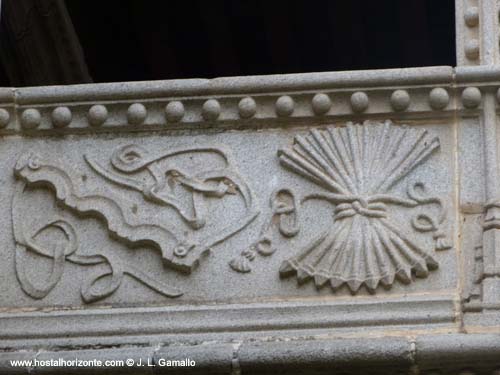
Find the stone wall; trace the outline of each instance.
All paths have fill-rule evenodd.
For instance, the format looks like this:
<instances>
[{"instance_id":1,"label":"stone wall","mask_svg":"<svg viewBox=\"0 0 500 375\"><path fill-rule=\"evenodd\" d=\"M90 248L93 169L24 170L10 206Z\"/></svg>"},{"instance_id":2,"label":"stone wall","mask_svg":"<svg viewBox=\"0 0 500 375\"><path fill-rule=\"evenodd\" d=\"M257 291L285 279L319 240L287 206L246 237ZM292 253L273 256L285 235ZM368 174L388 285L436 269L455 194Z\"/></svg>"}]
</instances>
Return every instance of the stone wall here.
<instances>
[{"instance_id":1,"label":"stone wall","mask_svg":"<svg viewBox=\"0 0 500 375\"><path fill-rule=\"evenodd\" d=\"M0 89L0 164L3 260L0 265L0 373L56 373L53 367L11 368L11 359L133 359L135 365L127 368L73 368L74 373L173 373L160 365L162 359L195 359L197 367L174 369L182 373L355 373L496 374L500 365L500 214L498 122L500 66L496 65L498 12L494 1L457 1L457 42L460 66L349 72L25 88ZM158 365L137 368L139 359Z\"/></svg>"}]
</instances>

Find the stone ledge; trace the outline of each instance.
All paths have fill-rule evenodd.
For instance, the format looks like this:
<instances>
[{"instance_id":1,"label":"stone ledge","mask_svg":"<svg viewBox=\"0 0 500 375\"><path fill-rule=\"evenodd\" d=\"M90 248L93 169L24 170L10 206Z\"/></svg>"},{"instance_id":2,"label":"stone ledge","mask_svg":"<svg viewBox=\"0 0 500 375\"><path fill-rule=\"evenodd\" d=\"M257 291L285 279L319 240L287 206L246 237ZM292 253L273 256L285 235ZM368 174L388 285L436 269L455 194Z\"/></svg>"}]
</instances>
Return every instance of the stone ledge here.
<instances>
[{"instance_id":1,"label":"stone ledge","mask_svg":"<svg viewBox=\"0 0 500 375\"><path fill-rule=\"evenodd\" d=\"M183 338L190 341L197 340L219 340L222 335L236 339L244 334L250 337L261 337L267 335L289 335L292 330L305 332L313 330L329 333L333 329L347 332L357 330L361 327L381 328L396 330L400 327L417 329L442 328L454 330L456 325L453 309L453 296L439 296L425 295L418 298L387 298L376 301L330 301L251 303L245 304L201 306L185 305L157 308L153 307L55 311L4 313L0 314L0 330L2 334L0 349L12 346L22 348L64 345L72 338L78 339L79 345L117 345L129 342L131 337L142 337L142 343L159 341L175 343ZM80 324L87 320L92 324Z\"/></svg>"},{"instance_id":2,"label":"stone ledge","mask_svg":"<svg viewBox=\"0 0 500 375\"><path fill-rule=\"evenodd\" d=\"M5 88L0 91L0 135L23 134L27 135L46 134L78 134L85 133L188 130L195 131L202 128L279 127L302 125L306 121L318 123L351 117L363 118L368 115L372 118L402 117L406 119L437 118L451 118L458 111L477 116L482 100L481 92L476 88L470 88L463 94L457 90L454 69L450 67L427 67L421 68L314 73L225 78L137 82L18 88ZM462 101L456 100L462 94Z\"/></svg>"},{"instance_id":3,"label":"stone ledge","mask_svg":"<svg viewBox=\"0 0 500 375\"><path fill-rule=\"evenodd\" d=\"M327 339L306 339L293 341L263 341L224 343L207 343L187 346L106 348L65 351L20 352L14 353L5 352L0 354L0 374L46 374L49 369L37 368L12 371L8 361L19 359L35 359L44 360L61 358L68 360L77 358L83 360L125 360L131 358L137 363L141 360L143 364L157 364L156 368L147 366L131 368L61 368L59 372L52 368L49 373L80 374L95 373L98 369L100 374L173 374L235 374L240 373L265 374L288 373L292 370L294 374L307 373L324 374L339 371L358 374L366 370L371 374L416 373L425 373L436 370L443 370L452 373L467 369L483 374L493 374L500 366L500 335L447 334L449 335L423 335L416 338L403 337ZM196 362L196 367L175 369L158 366L161 358L167 360L182 360L188 358Z\"/></svg>"}]
</instances>

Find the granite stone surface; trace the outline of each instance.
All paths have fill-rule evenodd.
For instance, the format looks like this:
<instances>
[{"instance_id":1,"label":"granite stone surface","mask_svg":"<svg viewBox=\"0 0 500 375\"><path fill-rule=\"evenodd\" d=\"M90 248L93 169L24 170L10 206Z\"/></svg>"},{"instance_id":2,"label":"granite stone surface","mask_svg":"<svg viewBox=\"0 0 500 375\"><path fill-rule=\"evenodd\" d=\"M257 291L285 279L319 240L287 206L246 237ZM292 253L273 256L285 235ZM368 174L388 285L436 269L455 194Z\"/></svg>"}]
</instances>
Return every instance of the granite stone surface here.
<instances>
[{"instance_id":1,"label":"granite stone surface","mask_svg":"<svg viewBox=\"0 0 500 375\"><path fill-rule=\"evenodd\" d=\"M39 366L11 369L10 359L94 358L153 362L157 367L135 367L120 371L113 367L58 369L59 373L267 373L420 373L473 371L491 374L500 366L500 236L497 115L500 68L471 66L266 76L27 88L0 89L0 182L1 240L0 285L0 373L58 373ZM196 367L168 369L159 365L162 360L187 357L196 360ZM473 11L466 13L467 25L475 25Z\"/></svg>"}]
</instances>

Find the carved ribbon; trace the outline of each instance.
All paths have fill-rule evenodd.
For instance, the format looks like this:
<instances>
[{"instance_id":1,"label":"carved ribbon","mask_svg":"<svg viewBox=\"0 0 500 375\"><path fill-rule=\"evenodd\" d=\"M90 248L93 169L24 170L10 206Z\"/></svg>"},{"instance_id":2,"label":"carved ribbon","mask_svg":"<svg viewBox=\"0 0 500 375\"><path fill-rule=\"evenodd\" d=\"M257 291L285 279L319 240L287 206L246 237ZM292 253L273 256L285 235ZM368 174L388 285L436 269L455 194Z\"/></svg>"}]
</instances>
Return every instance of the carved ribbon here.
<instances>
[{"instance_id":1,"label":"carved ribbon","mask_svg":"<svg viewBox=\"0 0 500 375\"><path fill-rule=\"evenodd\" d=\"M122 174L118 174L104 167L86 155L84 157L89 166L100 175L113 183L141 192L145 198L158 204L172 206L186 222L194 229L200 229L205 225L207 212L204 202L204 196L222 197L226 194L235 194L237 188L242 195L247 208L251 207L252 201L249 189L239 176L230 169L228 159L224 152L215 148L183 149L175 150L157 155L151 155L140 146L132 144L120 148L114 152L111 158L111 166L116 170L125 174L135 173L146 170L153 178L153 182L144 182ZM161 168L159 162L175 156L191 153L209 153L219 156L228 167L205 171L192 176L171 165ZM186 212L179 201L168 189L168 177L192 190L192 214Z\"/></svg>"},{"instance_id":2,"label":"carved ribbon","mask_svg":"<svg viewBox=\"0 0 500 375\"><path fill-rule=\"evenodd\" d=\"M82 255L77 253L78 247L77 235L72 225L61 219L54 220L43 226L32 235L26 235L23 219L16 208L22 198L25 186L16 194L13 200L13 225L16 244L15 267L18 280L24 292L35 299L43 299L58 284L64 272L64 266L66 261L79 265L87 266L104 265L109 269L102 271L95 277L84 282L81 288L81 297L87 304L107 297L114 293L121 284L124 274L128 274L150 288L167 297L176 297L182 295L181 291L161 284L132 265L126 265L116 257L99 254L93 255ZM51 270L45 281L38 279L36 283L30 280L27 260L28 252L53 260ZM65 239L61 241L55 241L50 250L38 242L37 237L51 229L56 229L63 233ZM106 279L105 283L101 282Z\"/></svg>"},{"instance_id":3,"label":"carved ribbon","mask_svg":"<svg viewBox=\"0 0 500 375\"><path fill-rule=\"evenodd\" d=\"M277 226L281 235L285 237L294 237L299 231L299 225L298 202L293 192L289 189L285 189L275 190L271 195L270 203L271 209L271 213L270 217L264 224L259 235L259 239L248 248L242 251L240 255L229 262L230 267L235 271L245 273L251 271L251 267L249 262L254 260L257 254L265 256L271 255L276 251L276 247L272 244L272 229L274 225L273 219L277 217Z\"/></svg>"},{"instance_id":4,"label":"carved ribbon","mask_svg":"<svg viewBox=\"0 0 500 375\"><path fill-rule=\"evenodd\" d=\"M245 207L245 212L229 222L226 226L210 236L202 244L182 244L176 247L172 253L164 256L168 262L180 270L189 272L197 263L199 258L212 247L240 231L256 218L259 213L250 189L245 182L232 167L228 155L224 152L216 148L192 148L172 150L160 154L152 155L146 150L136 145L127 145L115 151L111 158L111 166L121 174L106 168L86 155L83 157L92 169L107 180L121 186L129 188L142 193L144 199L159 204L173 207L190 227L196 230L205 226L208 215L205 197L221 197L227 194L239 194L243 200ZM178 168L168 159L174 156L194 154L199 153L209 153L217 156L223 161L224 167L208 169L190 176ZM169 178L191 190L192 200L192 214L186 212L179 201L169 188ZM140 178L133 178L127 174L134 173L146 170L152 179L144 181ZM168 163L161 165L160 162Z\"/></svg>"},{"instance_id":5,"label":"carved ribbon","mask_svg":"<svg viewBox=\"0 0 500 375\"><path fill-rule=\"evenodd\" d=\"M436 242L435 250L444 250L452 247L441 226L445 219L446 213L442 200L437 197L429 197L424 195L426 191L424 184L421 182L416 182L413 186L409 186L407 190L407 194L410 199L406 199L392 194L378 194L367 197L329 193L317 193L308 195L302 200L305 201L311 199L324 199L336 205L334 209L334 220L339 221L343 219L357 215L372 218L387 218L387 204L393 204L412 208L420 205L433 204L437 205L440 213L435 217L425 213L417 214L411 221L413 228L421 232L433 232L433 237ZM422 193L417 192L421 189Z\"/></svg>"}]
</instances>

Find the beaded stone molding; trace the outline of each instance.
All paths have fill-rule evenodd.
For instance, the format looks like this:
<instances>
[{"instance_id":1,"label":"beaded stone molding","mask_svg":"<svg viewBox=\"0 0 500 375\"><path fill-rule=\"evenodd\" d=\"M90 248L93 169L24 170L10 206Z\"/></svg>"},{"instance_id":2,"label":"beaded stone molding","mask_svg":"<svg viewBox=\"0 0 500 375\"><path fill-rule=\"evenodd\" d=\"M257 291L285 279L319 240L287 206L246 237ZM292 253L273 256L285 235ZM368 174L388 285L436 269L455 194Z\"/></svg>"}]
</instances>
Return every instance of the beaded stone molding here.
<instances>
[{"instance_id":1,"label":"beaded stone molding","mask_svg":"<svg viewBox=\"0 0 500 375\"><path fill-rule=\"evenodd\" d=\"M0 351L58 350L62 348L129 347L184 346L205 352L216 345L229 344L232 367L247 350L260 350L281 341L286 356L295 344L307 349L310 343L331 336L355 336L367 346L363 356L373 352L366 337L412 335L402 348L422 355L426 347L418 345L421 333L436 333L438 341L452 332L459 337L441 344L441 353L463 336L467 345L476 345L461 333L482 318L496 306L489 299L496 290L483 282L487 275L473 280L485 285L485 292L465 306L462 283L474 274L463 259L475 248L485 247L475 255L487 266L494 255L500 194L491 189L487 200L481 201L486 178L489 186L497 186L496 168L496 113L499 109L500 68L468 66L250 77L0 89L1 178L5 193L0 202L4 214L2 278L8 281L0 284ZM423 363L413 352L409 366L423 373L437 368L431 358ZM488 351L496 355L496 335ZM429 341L429 356L436 352L434 342ZM466 315L478 317L466 326ZM488 372L498 367L496 362L488 364ZM466 367L457 361L455 372Z\"/></svg>"},{"instance_id":2,"label":"beaded stone molding","mask_svg":"<svg viewBox=\"0 0 500 375\"><path fill-rule=\"evenodd\" d=\"M466 85L467 76L474 75L475 71L462 73L463 84L453 75L460 76L460 68L434 67L396 70L357 72L320 73L262 77L222 78L211 80L157 81L152 85L141 82L121 84L80 85L61 87L6 89L0 90L0 134L47 132L65 133L164 130L187 129L194 130L193 125L234 127L239 125L282 126L285 119L287 125L306 121L323 122L333 118L373 116L397 118L412 118L449 116L456 111L471 113L481 107L483 88L481 84Z\"/></svg>"}]
</instances>

